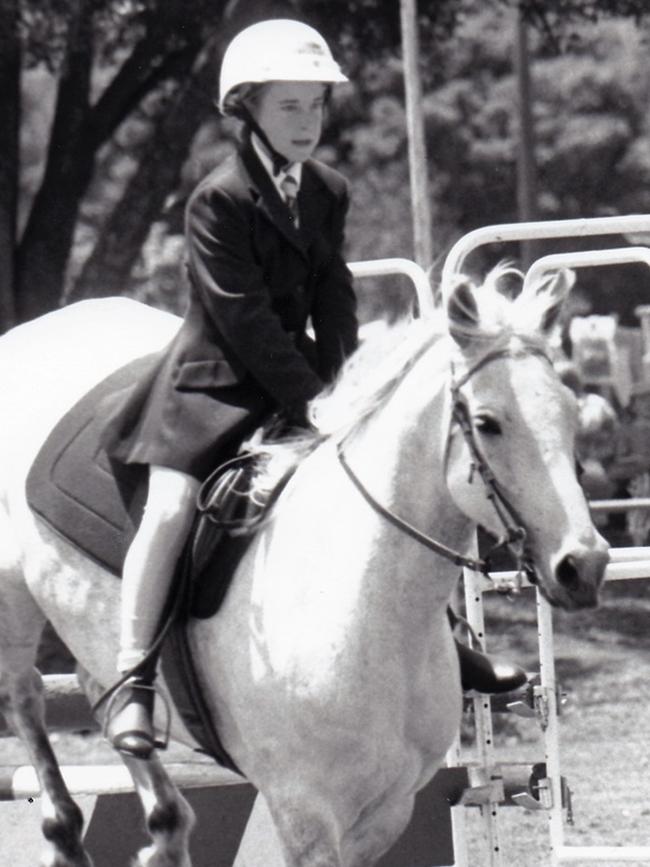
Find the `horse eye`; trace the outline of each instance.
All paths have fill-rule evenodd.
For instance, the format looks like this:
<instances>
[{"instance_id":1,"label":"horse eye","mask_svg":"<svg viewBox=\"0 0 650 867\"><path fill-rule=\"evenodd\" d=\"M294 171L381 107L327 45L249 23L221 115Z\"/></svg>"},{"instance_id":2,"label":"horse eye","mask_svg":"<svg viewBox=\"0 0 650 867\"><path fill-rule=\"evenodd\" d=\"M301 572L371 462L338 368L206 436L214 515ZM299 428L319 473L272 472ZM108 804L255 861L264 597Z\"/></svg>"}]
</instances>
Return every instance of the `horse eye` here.
<instances>
[{"instance_id":1,"label":"horse eye","mask_svg":"<svg viewBox=\"0 0 650 867\"><path fill-rule=\"evenodd\" d=\"M500 424L493 416L487 415L481 415L476 417L475 424L477 430L482 434L490 436L500 435L502 431Z\"/></svg>"}]
</instances>

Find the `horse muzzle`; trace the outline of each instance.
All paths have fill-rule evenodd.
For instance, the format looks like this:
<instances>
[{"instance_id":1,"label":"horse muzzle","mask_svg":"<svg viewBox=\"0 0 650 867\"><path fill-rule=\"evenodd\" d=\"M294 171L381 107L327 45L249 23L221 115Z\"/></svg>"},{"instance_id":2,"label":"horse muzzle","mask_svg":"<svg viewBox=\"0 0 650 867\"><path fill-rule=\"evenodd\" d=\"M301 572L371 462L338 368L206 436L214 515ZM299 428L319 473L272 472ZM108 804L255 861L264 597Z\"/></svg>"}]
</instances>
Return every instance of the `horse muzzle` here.
<instances>
[{"instance_id":1,"label":"horse muzzle","mask_svg":"<svg viewBox=\"0 0 650 867\"><path fill-rule=\"evenodd\" d=\"M552 564L552 579L549 586L545 581L540 581L541 592L551 604L569 611L596 607L598 603L598 592L605 576L605 571L610 559L608 543L598 534L594 532L594 537L589 544L582 543L576 544L563 551Z\"/></svg>"}]
</instances>

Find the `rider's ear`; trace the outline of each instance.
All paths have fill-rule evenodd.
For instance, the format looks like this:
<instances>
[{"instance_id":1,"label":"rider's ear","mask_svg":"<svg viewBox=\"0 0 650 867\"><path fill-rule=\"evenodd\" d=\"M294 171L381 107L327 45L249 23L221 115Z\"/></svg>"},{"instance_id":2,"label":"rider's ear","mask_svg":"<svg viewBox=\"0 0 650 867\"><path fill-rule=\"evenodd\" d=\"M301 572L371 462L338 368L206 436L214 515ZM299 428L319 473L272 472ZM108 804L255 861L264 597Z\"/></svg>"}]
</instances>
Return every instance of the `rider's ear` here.
<instances>
[{"instance_id":1,"label":"rider's ear","mask_svg":"<svg viewBox=\"0 0 650 867\"><path fill-rule=\"evenodd\" d=\"M538 298L543 301L544 306L540 321L540 329L547 334L556 324L564 302L575 282L575 272L565 268L559 271L553 272L543 279L537 287L535 293Z\"/></svg>"},{"instance_id":2,"label":"rider's ear","mask_svg":"<svg viewBox=\"0 0 650 867\"><path fill-rule=\"evenodd\" d=\"M447 313L449 332L458 345L462 347L471 341L479 324L479 313L471 282L460 280L453 288L447 300Z\"/></svg>"}]
</instances>

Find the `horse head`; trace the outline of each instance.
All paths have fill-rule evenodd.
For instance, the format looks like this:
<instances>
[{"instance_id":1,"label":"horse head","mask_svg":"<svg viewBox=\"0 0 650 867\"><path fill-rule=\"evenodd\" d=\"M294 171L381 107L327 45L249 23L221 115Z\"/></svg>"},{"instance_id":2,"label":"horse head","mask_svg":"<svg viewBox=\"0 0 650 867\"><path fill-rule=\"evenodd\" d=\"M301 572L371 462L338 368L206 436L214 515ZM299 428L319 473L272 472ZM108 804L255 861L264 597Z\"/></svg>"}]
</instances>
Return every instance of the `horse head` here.
<instances>
[{"instance_id":1,"label":"horse head","mask_svg":"<svg viewBox=\"0 0 650 867\"><path fill-rule=\"evenodd\" d=\"M490 533L519 548L519 560L549 602L569 610L594 606L609 557L607 544L593 525L585 497L576 475L575 442L578 415L575 397L561 382L550 359L548 341L565 298L572 286L572 275L564 270L510 301L496 289L500 269L480 289L460 279L447 295L446 312L452 343L452 405L446 474L449 491L458 508Z\"/></svg>"}]
</instances>

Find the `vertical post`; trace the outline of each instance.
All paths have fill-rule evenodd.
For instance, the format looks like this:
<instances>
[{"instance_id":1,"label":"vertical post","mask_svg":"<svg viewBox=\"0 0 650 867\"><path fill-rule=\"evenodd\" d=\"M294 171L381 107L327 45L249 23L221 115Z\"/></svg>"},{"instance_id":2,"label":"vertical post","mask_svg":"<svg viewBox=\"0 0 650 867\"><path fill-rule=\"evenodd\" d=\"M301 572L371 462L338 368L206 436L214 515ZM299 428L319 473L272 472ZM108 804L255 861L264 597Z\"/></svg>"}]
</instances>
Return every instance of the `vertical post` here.
<instances>
[{"instance_id":1,"label":"vertical post","mask_svg":"<svg viewBox=\"0 0 650 867\"><path fill-rule=\"evenodd\" d=\"M559 867L561 860L561 854L564 843L564 833L561 776L559 746L559 725L554 653L554 638L552 612L551 606L537 589L536 596L540 668L544 722L543 726L547 777L550 781L551 806L548 812L550 843L550 867Z\"/></svg>"},{"instance_id":2,"label":"vertical post","mask_svg":"<svg viewBox=\"0 0 650 867\"><path fill-rule=\"evenodd\" d=\"M517 156L517 196L518 218L520 222L530 222L536 220L537 210L537 187L534 148L535 142L532 106L532 95L527 28L518 3L515 9L515 32L513 62L516 80L517 95L518 131ZM522 267L526 271L536 257L533 240L522 241L521 249Z\"/></svg>"},{"instance_id":3,"label":"vertical post","mask_svg":"<svg viewBox=\"0 0 650 867\"><path fill-rule=\"evenodd\" d=\"M479 766L490 770L495 764L494 738L492 721L490 696L485 695L473 698L476 729L476 743ZM479 652L486 652L485 623L481 579L477 573L464 568L463 578L467 619L480 643ZM501 867L502 859L499 829L499 805L491 800L480 807L484 838L489 851L489 867Z\"/></svg>"},{"instance_id":4,"label":"vertical post","mask_svg":"<svg viewBox=\"0 0 650 867\"><path fill-rule=\"evenodd\" d=\"M415 261L426 270L433 262L432 244L432 228L422 106L422 95L419 71L419 42L417 20L417 0L400 0L401 29L404 72L410 184L411 195Z\"/></svg>"},{"instance_id":5,"label":"vertical post","mask_svg":"<svg viewBox=\"0 0 650 867\"><path fill-rule=\"evenodd\" d=\"M650 305L640 305L634 308L635 315L640 319L642 339L642 347L643 351L642 362L642 378L645 382L650 380Z\"/></svg>"}]
</instances>

